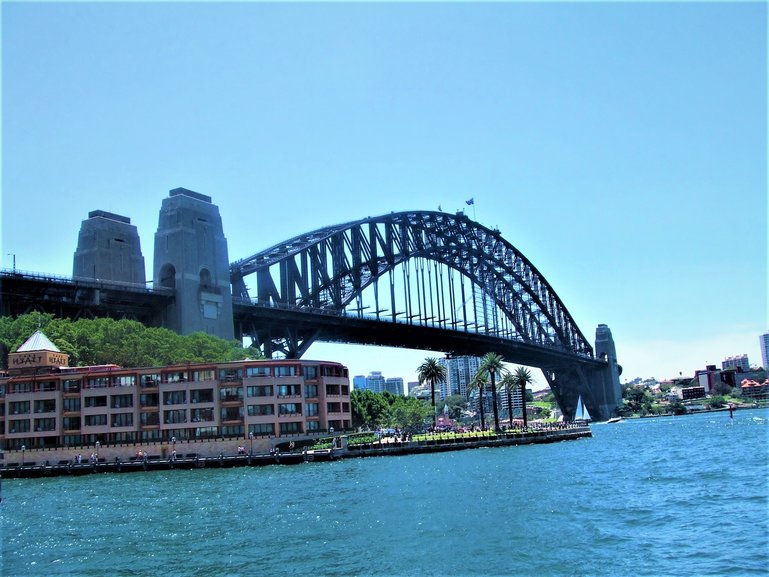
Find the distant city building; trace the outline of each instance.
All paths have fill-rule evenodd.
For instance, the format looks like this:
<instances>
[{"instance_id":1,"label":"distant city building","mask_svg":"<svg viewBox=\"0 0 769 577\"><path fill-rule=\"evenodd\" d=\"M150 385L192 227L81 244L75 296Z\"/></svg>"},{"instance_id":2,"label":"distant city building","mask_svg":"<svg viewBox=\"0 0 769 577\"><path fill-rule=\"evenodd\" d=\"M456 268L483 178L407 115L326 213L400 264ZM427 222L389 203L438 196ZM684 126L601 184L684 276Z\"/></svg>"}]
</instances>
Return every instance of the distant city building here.
<instances>
[{"instance_id":1,"label":"distant city building","mask_svg":"<svg viewBox=\"0 0 769 577\"><path fill-rule=\"evenodd\" d=\"M762 360L762 366L765 370L769 370L769 331L760 336L760 344Z\"/></svg>"},{"instance_id":2,"label":"distant city building","mask_svg":"<svg viewBox=\"0 0 769 577\"><path fill-rule=\"evenodd\" d=\"M395 395L403 396L403 378L399 377L391 377L385 379L384 390L385 390Z\"/></svg>"},{"instance_id":3,"label":"distant city building","mask_svg":"<svg viewBox=\"0 0 769 577\"><path fill-rule=\"evenodd\" d=\"M693 387L688 387L681 390L683 400L688 400L702 398L706 397L706 392L704 387L700 386Z\"/></svg>"},{"instance_id":4,"label":"distant city building","mask_svg":"<svg viewBox=\"0 0 769 577\"><path fill-rule=\"evenodd\" d=\"M469 384L478 371L481 361L480 357L470 356L458 356L439 359L439 363L447 368L447 377L446 382L440 385L440 398L443 399L450 395L460 395L466 398L468 397L468 388Z\"/></svg>"},{"instance_id":5,"label":"distant city building","mask_svg":"<svg viewBox=\"0 0 769 577\"><path fill-rule=\"evenodd\" d=\"M717 381L720 381L720 374L715 365L708 365L705 370L697 370L695 374L695 379L699 386L703 388L705 394L711 394L714 390Z\"/></svg>"},{"instance_id":6,"label":"distant city building","mask_svg":"<svg viewBox=\"0 0 769 577\"><path fill-rule=\"evenodd\" d=\"M385 379L381 372L375 371L369 374L366 378L366 389L370 390L376 393L382 393L385 389Z\"/></svg>"},{"instance_id":7,"label":"distant city building","mask_svg":"<svg viewBox=\"0 0 769 577\"><path fill-rule=\"evenodd\" d=\"M746 372L750 370L750 366L747 354L738 355L726 358L722 363L722 370L736 370L739 372Z\"/></svg>"},{"instance_id":8,"label":"distant city building","mask_svg":"<svg viewBox=\"0 0 769 577\"><path fill-rule=\"evenodd\" d=\"M366 375L356 375L353 379L353 390L366 390L367 386L366 385Z\"/></svg>"},{"instance_id":9,"label":"distant city building","mask_svg":"<svg viewBox=\"0 0 769 577\"><path fill-rule=\"evenodd\" d=\"M420 383L417 381L411 381L407 383L407 392L410 397L412 392L412 391L418 387L420 387Z\"/></svg>"}]
</instances>

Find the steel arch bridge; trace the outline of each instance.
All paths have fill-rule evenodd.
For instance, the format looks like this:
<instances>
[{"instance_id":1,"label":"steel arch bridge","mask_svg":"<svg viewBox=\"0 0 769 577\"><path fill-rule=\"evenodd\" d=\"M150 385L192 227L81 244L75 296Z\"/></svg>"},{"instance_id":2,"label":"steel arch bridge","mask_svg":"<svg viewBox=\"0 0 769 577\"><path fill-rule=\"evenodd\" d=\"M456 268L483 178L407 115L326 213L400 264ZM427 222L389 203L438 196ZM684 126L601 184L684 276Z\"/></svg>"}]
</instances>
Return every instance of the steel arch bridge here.
<instances>
[{"instance_id":1,"label":"steel arch bridge","mask_svg":"<svg viewBox=\"0 0 769 577\"><path fill-rule=\"evenodd\" d=\"M489 351L499 352L508 362L541 367L565 415L573 417L579 395L595 418L612 417L621 399L614 346L602 342L597 355L550 284L533 264L497 231L478 224L460 212L453 214L425 210L386 214L319 229L295 237L230 265L236 335L249 335L268 357L277 351L290 358L300 358L314 341L356 342L479 355ZM256 289L252 295L246 280Z\"/></svg>"}]
</instances>

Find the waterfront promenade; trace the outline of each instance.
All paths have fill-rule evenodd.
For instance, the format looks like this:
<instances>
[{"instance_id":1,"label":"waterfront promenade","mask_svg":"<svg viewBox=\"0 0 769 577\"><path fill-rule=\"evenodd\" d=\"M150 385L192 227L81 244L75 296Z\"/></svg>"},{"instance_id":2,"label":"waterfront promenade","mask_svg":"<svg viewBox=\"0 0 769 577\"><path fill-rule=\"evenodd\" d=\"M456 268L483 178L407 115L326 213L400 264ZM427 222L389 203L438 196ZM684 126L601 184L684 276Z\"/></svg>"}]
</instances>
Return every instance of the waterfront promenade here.
<instances>
[{"instance_id":1,"label":"waterfront promenade","mask_svg":"<svg viewBox=\"0 0 769 577\"><path fill-rule=\"evenodd\" d=\"M404 455L544 443L551 443L591 437L592 433L588 425L571 424L567 426L540 427L521 431L502 432L486 436L436 435L423 439L402 442L391 438L372 443L349 444L346 434L335 437L335 448L294 450L252 454L234 454L224 451L232 445L228 443L214 456L203 456L198 453L177 453L175 457L143 456L85 459L79 463L73 459L48 460L41 462L34 457L35 451L27 451L29 458L23 463L9 462L0 467L0 475L5 479L34 478L58 476L76 476L103 473L121 473L179 469L184 470L203 468L225 468L251 466L286 465L351 458Z\"/></svg>"}]
</instances>

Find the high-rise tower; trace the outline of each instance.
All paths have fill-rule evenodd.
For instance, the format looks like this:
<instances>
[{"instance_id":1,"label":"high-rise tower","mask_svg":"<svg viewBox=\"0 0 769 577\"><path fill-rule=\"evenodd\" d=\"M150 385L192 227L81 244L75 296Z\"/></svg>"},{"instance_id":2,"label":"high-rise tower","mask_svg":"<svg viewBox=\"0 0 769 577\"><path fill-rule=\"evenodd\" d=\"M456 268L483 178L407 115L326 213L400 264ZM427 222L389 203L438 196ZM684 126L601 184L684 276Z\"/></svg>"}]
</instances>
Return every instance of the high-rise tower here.
<instances>
[{"instance_id":1,"label":"high-rise tower","mask_svg":"<svg viewBox=\"0 0 769 577\"><path fill-rule=\"evenodd\" d=\"M154 285L175 289L175 303L168 308L164 325L182 335L200 331L231 340L234 334L230 276L227 244L218 207L211 202L211 197L182 188L178 188L170 191L169 197L163 200L159 216L159 223L155 238L154 267Z\"/></svg>"},{"instance_id":2,"label":"high-rise tower","mask_svg":"<svg viewBox=\"0 0 769 577\"><path fill-rule=\"evenodd\" d=\"M769 331L760 336L760 344L762 359L762 369L769 371Z\"/></svg>"}]
</instances>

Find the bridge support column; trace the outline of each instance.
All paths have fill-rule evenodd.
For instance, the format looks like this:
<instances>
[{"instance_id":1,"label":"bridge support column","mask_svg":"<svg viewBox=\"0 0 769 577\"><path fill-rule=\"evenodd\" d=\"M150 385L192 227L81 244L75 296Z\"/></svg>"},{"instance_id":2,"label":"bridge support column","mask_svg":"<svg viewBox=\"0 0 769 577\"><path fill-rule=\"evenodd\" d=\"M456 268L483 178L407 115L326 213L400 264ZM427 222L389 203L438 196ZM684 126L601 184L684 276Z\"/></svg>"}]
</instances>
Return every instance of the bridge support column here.
<instances>
[{"instance_id":1,"label":"bridge support column","mask_svg":"<svg viewBox=\"0 0 769 577\"><path fill-rule=\"evenodd\" d=\"M621 368L617 361L615 346L611 332L608 326L604 324L599 324L596 330L595 352L596 358L607 362L607 366L592 375L592 388L598 404L598 408L602 421L618 415L618 410L622 405L622 392L619 378L621 373Z\"/></svg>"},{"instance_id":2,"label":"bridge support column","mask_svg":"<svg viewBox=\"0 0 769 577\"><path fill-rule=\"evenodd\" d=\"M598 421L604 421L617 415L617 410L622 404L622 395L619 379L621 369L617 362L613 338L607 325L599 325L596 332L596 358L606 361L606 366L598 369L588 369L578 364L548 369L543 367L543 372L553 392L557 402L566 420L574 420L580 396L592 419Z\"/></svg>"},{"instance_id":3,"label":"bridge support column","mask_svg":"<svg viewBox=\"0 0 769 577\"><path fill-rule=\"evenodd\" d=\"M224 234L218 207L212 203L210 197L181 188L170 191L170 196L163 201L160 213L158 229L155 235L154 285L175 289L175 302L168 308L165 323L167 328L184 335L200 331L227 339L234 337L231 289L227 242Z\"/></svg>"}]
</instances>

